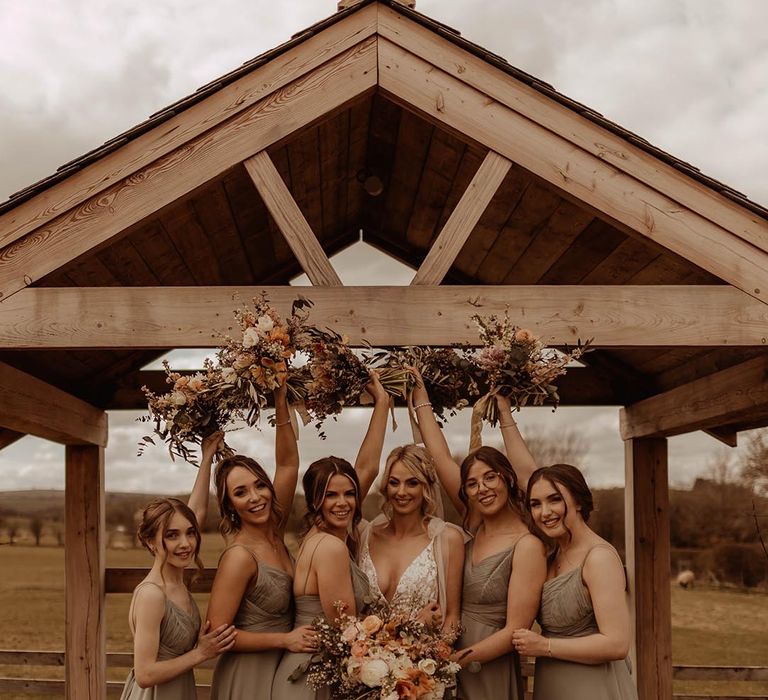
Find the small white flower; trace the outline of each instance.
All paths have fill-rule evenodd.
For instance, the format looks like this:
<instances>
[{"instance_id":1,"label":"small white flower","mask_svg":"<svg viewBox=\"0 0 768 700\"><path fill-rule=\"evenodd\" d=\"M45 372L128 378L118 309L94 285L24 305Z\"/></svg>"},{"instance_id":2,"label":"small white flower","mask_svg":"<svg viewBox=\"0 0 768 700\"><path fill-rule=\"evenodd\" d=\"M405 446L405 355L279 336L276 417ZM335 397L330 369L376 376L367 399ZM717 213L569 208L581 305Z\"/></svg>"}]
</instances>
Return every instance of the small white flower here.
<instances>
[{"instance_id":1,"label":"small white flower","mask_svg":"<svg viewBox=\"0 0 768 700\"><path fill-rule=\"evenodd\" d=\"M258 329L253 327L249 327L244 331L242 344L244 348L250 348L256 345L259 341L260 337Z\"/></svg>"},{"instance_id":2,"label":"small white flower","mask_svg":"<svg viewBox=\"0 0 768 700\"><path fill-rule=\"evenodd\" d=\"M172 404L179 406L186 405L187 401L186 395L180 391L173 391L170 398Z\"/></svg>"},{"instance_id":3,"label":"small white flower","mask_svg":"<svg viewBox=\"0 0 768 700\"><path fill-rule=\"evenodd\" d=\"M270 316L265 314L259 317L255 325L262 334L270 332L274 327L274 322Z\"/></svg>"},{"instance_id":4,"label":"small white flower","mask_svg":"<svg viewBox=\"0 0 768 700\"><path fill-rule=\"evenodd\" d=\"M434 675L437 669L437 662L433 659L427 658L419 661L418 666L419 670L420 670L428 675Z\"/></svg>"},{"instance_id":5,"label":"small white flower","mask_svg":"<svg viewBox=\"0 0 768 700\"><path fill-rule=\"evenodd\" d=\"M380 659L372 659L364 663L360 671L360 678L363 683L369 687L374 687L381 686L383 681L389 673L389 669L386 663Z\"/></svg>"},{"instance_id":6,"label":"small white flower","mask_svg":"<svg viewBox=\"0 0 768 700\"><path fill-rule=\"evenodd\" d=\"M222 369L222 378L224 382L229 383L234 383L237 378L237 373L235 369L231 367L226 367Z\"/></svg>"}]
</instances>

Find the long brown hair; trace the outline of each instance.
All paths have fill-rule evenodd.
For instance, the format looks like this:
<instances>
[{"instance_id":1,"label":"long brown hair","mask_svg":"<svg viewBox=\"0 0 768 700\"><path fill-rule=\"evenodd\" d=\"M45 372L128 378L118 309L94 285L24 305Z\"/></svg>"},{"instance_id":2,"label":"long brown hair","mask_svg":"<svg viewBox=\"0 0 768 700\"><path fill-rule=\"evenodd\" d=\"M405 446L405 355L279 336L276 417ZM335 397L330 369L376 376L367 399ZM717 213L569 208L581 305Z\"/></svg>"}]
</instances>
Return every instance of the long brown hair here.
<instances>
[{"instance_id":1,"label":"long brown hair","mask_svg":"<svg viewBox=\"0 0 768 700\"><path fill-rule=\"evenodd\" d=\"M219 530L225 538L240 531L242 523L228 495L226 482L231 471L237 467L245 468L268 487L272 496L270 517L275 531L279 530L284 520L284 511L277 498L273 483L261 465L251 458L243 455L234 455L219 462L216 468L214 479L216 490L216 495L221 518L219 526Z\"/></svg>"},{"instance_id":2,"label":"long brown hair","mask_svg":"<svg viewBox=\"0 0 768 700\"><path fill-rule=\"evenodd\" d=\"M519 487L516 474L506 455L497 449L489 446L483 446L467 455L460 466L461 487L459 493L459 497L465 507L465 513L462 525L466 531L470 516L469 499L466 492L465 486L470 469L478 461L483 462L501 477L507 488L508 493L507 502L510 508L526 523L527 519L523 505L523 493Z\"/></svg>"},{"instance_id":3,"label":"long brown hair","mask_svg":"<svg viewBox=\"0 0 768 700\"><path fill-rule=\"evenodd\" d=\"M387 500L387 483L394 463L401 462L419 481L423 487L422 515L435 515L438 511L439 500L441 497L434 463L430 454L425 448L415 444L408 444L396 448L391 451L385 462L385 467L379 487L380 493L384 496L385 500L383 508L386 515L391 518L391 507Z\"/></svg>"},{"instance_id":4,"label":"long brown hair","mask_svg":"<svg viewBox=\"0 0 768 700\"><path fill-rule=\"evenodd\" d=\"M317 460L310 465L304 474L302 482L306 500L307 511L303 518L302 537L314 526L321 530L325 530L326 526L322 513L322 506L330 480L335 475L341 475L346 477L352 482L355 493L355 505L351 530L347 538L347 546L352 557L356 557L357 549L357 528L362 517L360 498L360 486L358 476L351 464L345 459L331 456Z\"/></svg>"},{"instance_id":5,"label":"long brown hair","mask_svg":"<svg viewBox=\"0 0 768 700\"><path fill-rule=\"evenodd\" d=\"M188 520L194 529L196 538L196 544L194 552L194 561L197 569L193 575L193 581L203 572L203 564L199 557L199 553L201 545L201 538L200 529L195 514L186 503L176 498L168 497L154 499L145 506L142 513L142 519L139 525L137 535L139 540L146 549L154 555L153 545L159 531L161 535L163 549L166 550L164 539L172 513L178 513Z\"/></svg>"}]
</instances>

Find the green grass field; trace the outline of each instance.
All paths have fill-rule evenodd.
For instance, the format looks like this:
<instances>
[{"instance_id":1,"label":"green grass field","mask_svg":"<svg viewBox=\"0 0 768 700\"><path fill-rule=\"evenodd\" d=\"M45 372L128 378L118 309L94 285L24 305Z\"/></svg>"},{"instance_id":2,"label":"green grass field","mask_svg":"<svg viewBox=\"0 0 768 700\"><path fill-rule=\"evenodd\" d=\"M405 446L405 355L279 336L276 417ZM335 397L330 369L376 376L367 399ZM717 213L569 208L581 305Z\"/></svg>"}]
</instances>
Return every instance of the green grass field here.
<instances>
[{"instance_id":1,"label":"green grass field","mask_svg":"<svg viewBox=\"0 0 768 700\"><path fill-rule=\"evenodd\" d=\"M748 593L701 589L686 591L674 587L672 593L673 660L675 664L733 665L768 665L768 596L764 593ZM64 637L64 608L63 549L55 547L1 546L0 551L0 648L26 650L62 650ZM107 598L107 647L109 651L131 651L131 641L127 623L127 614L130 598L128 594L109 594ZM676 692L719 695L726 694L768 697L768 682L678 682L675 687ZM151 561L149 553L138 550L107 550L107 566L148 566ZM50 678L63 678L63 669L48 667L6 667L0 667L0 676ZM207 567L215 565L221 546L219 537L209 536L204 539L202 558ZM122 680L126 674L125 669L108 669L109 680ZM207 595L198 595L200 609L205 611ZM210 673L203 671L198 673L198 680L207 681ZM23 696L0 695L1 700L14 700Z\"/></svg>"}]
</instances>

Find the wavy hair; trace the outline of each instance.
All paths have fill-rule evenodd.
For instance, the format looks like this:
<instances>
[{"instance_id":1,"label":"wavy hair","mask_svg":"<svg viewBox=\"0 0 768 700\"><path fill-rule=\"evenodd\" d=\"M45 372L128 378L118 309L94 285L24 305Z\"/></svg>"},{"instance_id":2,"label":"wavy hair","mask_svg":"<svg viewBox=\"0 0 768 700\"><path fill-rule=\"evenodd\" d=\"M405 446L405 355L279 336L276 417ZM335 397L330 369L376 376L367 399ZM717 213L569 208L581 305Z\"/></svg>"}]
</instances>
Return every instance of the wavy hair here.
<instances>
[{"instance_id":1,"label":"wavy hair","mask_svg":"<svg viewBox=\"0 0 768 700\"><path fill-rule=\"evenodd\" d=\"M379 484L379 491L385 499L382 509L387 517L392 518L392 507L387 498L387 487L391 471L394 465L400 461L419 481L423 487L422 515L432 516L436 514L441 504L441 496L434 463L430 454L425 448L415 444L408 444L393 449L387 457L383 474Z\"/></svg>"}]
</instances>

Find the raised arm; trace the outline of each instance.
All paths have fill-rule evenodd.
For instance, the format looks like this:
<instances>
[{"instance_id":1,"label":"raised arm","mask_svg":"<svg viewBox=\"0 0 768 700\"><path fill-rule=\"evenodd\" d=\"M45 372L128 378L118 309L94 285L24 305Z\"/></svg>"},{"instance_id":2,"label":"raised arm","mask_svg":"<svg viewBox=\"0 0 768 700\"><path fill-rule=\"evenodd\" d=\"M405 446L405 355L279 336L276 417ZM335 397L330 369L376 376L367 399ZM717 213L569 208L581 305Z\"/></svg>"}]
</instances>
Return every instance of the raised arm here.
<instances>
[{"instance_id":1,"label":"raised arm","mask_svg":"<svg viewBox=\"0 0 768 700\"><path fill-rule=\"evenodd\" d=\"M223 441L224 431L217 431L203 439L201 446L201 463L188 501L188 505L195 515L200 529L202 530L206 516L210 492L210 476L213 459L219 446Z\"/></svg>"},{"instance_id":2,"label":"raised arm","mask_svg":"<svg viewBox=\"0 0 768 700\"><path fill-rule=\"evenodd\" d=\"M441 536L445 538L445 544L444 551L447 558L445 562L446 588L446 594L445 617L443 621L443 630L448 631L459 631L461 615L461 595L463 579L464 553L465 548L463 538L460 532L452 527L447 527Z\"/></svg>"},{"instance_id":3,"label":"raised arm","mask_svg":"<svg viewBox=\"0 0 768 700\"><path fill-rule=\"evenodd\" d=\"M180 656L165 660L157 660L160 641L160 626L165 613L165 596L159 587L152 585L145 585L136 593L133 606L134 632L134 671L137 684L142 688L149 688L172 680L206 660L215 657L232 648L236 634L233 626L221 625L208 633L208 625L203 631L195 648Z\"/></svg>"},{"instance_id":4,"label":"raised arm","mask_svg":"<svg viewBox=\"0 0 768 700\"><path fill-rule=\"evenodd\" d=\"M284 513L284 518L280 526L282 530L285 526L289 515L291 511L297 483L299 470L299 455L296 437L291 422L287 398L287 385L284 385L274 391L275 409L275 460L276 466L274 480L275 493Z\"/></svg>"},{"instance_id":5,"label":"raised arm","mask_svg":"<svg viewBox=\"0 0 768 700\"><path fill-rule=\"evenodd\" d=\"M442 485L458 512L464 514L465 508L459 496L461 486L460 469L452 456L446 440L429 403L429 397L422 378L418 371L411 369L417 380L413 395L413 401L417 419L424 443L434 462L438 476Z\"/></svg>"},{"instance_id":6,"label":"raised arm","mask_svg":"<svg viewBox=\"0 0 768 700\"><path fill-rule=\"evenodd\" d=\"M511 574L508 587L506 626L467 649L457 651L454 656L463 667L474 661L482 664L513 651L512 639L514 630L531 626L536 616L539 607L541 594L547 571L545 549L541 541L533 535L524 535L515 548Z\"/></svg>"},{"instance_id":7,"label":"raised arm","mask_svg":"<svg viewBox=\"0 0 768 700\"><path fill-rule=\"evenodd\" d=\"M389 395L383 387L375 370L370 372L370 381L366 386L366 390L372 397L374 401L374 406L367 431L355 461L355 468L360 484L360 503L364 500L379 473L382 452L386 431L388 412L390 401Z\"/></svg>"},{"instance_id":8,"label":"raised arm","mask_svg":"<svg viewBox=\"0 0 768 700\"><path fill-rule=\"evenodd\" d=\"M352 580L349 552L345 543L333 536L327 536L319 543L313 565L317 583L317 590L324 614L328 620L335 620L339 615L335 604L340 603L344 606L344 612L353 616L357 613Z\"/></svg>"},{"instance_id":9,"label":"raised arm","mask_svg":"<svg viewBox=\"0 0 768 700\"><path fill-rule=\"evenodd\" d=\"M531 475L538 467L523 438L512 415L510 399L496 392L495 396L499 414L499 423L507 457L516 473L521 490L525 493L528 481Z\"/></svg>"},{"instance_id":10,"label":"raised arm","mask_svg":"<svg viewBox=\"0 0 768 700\"><path fill-rule=\"evenodd\" d=\"M207 618L212 627L232 625L242 600L250 583L258 574L258 564L244 547L233 547L225 552L220 561L212 587L207 614ZM253 632L239 629L232 649L237 652L255 652L270 649L286 649L297 652L312 651L313 647L310 641L310 629L305 626L287 633L277 632Z\"/></svg>"}]
</instances>

